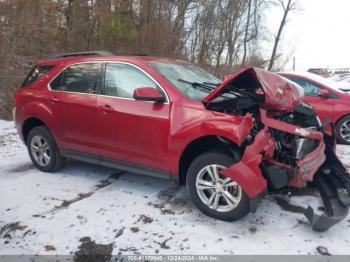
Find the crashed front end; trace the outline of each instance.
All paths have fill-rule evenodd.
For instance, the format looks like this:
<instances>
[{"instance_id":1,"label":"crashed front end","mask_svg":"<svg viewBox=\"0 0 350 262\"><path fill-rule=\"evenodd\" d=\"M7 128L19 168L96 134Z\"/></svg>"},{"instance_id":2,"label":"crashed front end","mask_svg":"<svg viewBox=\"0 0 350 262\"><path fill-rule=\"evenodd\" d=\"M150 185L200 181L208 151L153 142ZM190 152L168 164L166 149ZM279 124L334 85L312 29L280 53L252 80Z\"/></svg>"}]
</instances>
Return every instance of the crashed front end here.
<instances>
[{"instance_id":1,"label":"crashed front end","mask_svg":"<svg viewBox=\"0 0 350 262\"><path fill-rule=\"evenodd\" d=\"M319 191L324 203L325 211L323 215L316 215L312 208L308 207L304 213L316 231L325 231L347 216L350 203L350 175L336 156L335 149L335 140L333 135L327 133L311 107L302 103L303 93L298 86L279 76L263 70L250 67L239 71L211 93L204 101L208 109L233 114L250 115L255 121L254 127L241 145L242 155L240 161L221 171L222 175L229 177L237 182L247 194L251 201L251 210L255 211L258 201L266 192L279 190L286 187L303 188L312 183Z\"/></svg>"}]
</instances>

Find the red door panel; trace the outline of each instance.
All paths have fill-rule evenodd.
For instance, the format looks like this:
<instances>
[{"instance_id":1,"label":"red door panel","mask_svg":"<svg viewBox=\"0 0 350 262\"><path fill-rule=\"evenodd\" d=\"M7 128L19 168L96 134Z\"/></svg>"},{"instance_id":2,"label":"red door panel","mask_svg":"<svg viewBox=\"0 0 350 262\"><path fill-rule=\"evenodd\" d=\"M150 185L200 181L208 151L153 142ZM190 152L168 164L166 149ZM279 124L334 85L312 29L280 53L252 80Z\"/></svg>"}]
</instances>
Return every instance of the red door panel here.
<instances>
[{"instance_id":1,"label":"red door panel","mask_svg":"<svg viewBox=\"0 0 350 262\"><path fill-rule=\"evenodd\" d=\"M96 107L97 103L97 99L96 95L90 94L86 94L59 92L51 92L50 97L51 108L59 123L60 129L60 135L62 138L64 149L74 150L92 154L96 154L96 149L98 145L96 140L90 138L97 137L98 134L97 129L97 111Z\"/></svg>"},{"instance_id":2,"label":"red door panel","mask_svg":"<svg viewBox=\"0 0 350 262\"><path fill-rule=\"evenodd\" d=\"M168 146L169 122L169 117L170 105L167 103L158 103L113 97L98 96L99 126L99 140L101 155L107 158L158 169L166 171Z\"/></svg>"},{"instance_id":3,"label":"red door panel","mask_svg":"<svg viewBox=\"0 0 350 262\"><path fill-rule=\"evenodd\" d=\"M50 91L49 101L52 105L53 113L57 118L58 124L60 126L62 139L64 141L63 148L91 154L97 154L98 142L94 138L98 136L97 128L98 114L96 106L97 104L97 97L94 93L99 81L101 70L101 63L83 63L72 65L66 69L53 80L50 84L51 92Z\"/></svg>"},{"instance_id":4,"label":"red door panel","mask_svg":"<svg viewBox=\"0 0 350 262\"><path fill-rule=\"evenodd\" d=\"M330 121L333 119L334 105L335 101L336 103L336 99L328 98L324 98L316 96L305 96L304 99L305 102L313 106L316 112L320 118L322 123L324 123L328 118Z\"/></svg>"}]
</instances>

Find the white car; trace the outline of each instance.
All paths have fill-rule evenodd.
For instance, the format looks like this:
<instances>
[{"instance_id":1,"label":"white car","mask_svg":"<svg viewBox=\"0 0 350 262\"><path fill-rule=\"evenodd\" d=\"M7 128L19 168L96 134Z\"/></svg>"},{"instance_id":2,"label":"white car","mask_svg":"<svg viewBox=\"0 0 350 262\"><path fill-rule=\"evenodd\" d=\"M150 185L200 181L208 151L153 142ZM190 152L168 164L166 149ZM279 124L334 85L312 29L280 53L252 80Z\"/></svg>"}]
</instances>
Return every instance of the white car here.
<instances>
[{"instance_id":1,"label":"white car","mask_svg":"<svg viewBox=\"0 0 350 262\"><path fill-rule=\"evenodd\" d=\"M337 82L346 77L350 76L350 73L336 73L332 75L327 78L333 81L336 81Z\"/></svg>"},{"instance_id":2,"label":"white car","mask_svg":"<svg viewBox=\"0 0 350 262\"><path fill-rule=\"evenodd\" d=\"M337 82L341 82L350 83L350 74L347 74L347 75L340 78Z\"/></svg>"}]
</instances>

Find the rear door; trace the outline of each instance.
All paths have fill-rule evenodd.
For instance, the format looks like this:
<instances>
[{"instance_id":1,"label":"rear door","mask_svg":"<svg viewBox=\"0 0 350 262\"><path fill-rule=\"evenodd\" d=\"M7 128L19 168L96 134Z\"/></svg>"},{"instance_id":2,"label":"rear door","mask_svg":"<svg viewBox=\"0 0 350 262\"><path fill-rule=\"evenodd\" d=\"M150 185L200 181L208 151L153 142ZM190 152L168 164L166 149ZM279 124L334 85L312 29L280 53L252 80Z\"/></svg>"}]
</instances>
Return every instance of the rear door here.
<instances>
[{"instance_id":1,"label":"rear door","mask_svg":"<svg viewBox=\"0 0 350 262\"><path fill-rule=\"evenodd\" d=\"M167 99L165 103L160 103L134 100L133 93L136 88L143 87L152 87L157 88L166 96L165 92L156 81L140 68L130 64L124 63L109 63L105 65L105 71L103 95L98 96L99 120L99 138L101 154L107 158L141 166L158 169L165 171L167 166L166 161L168 147L169 127L169 116L170 106Z\"/></svg>"},{"instance_id":2,"label":"rear door","mask_svg":"<svg viewBox=\"0 0 350 262\"><path fill-rule=\"evenodd\" d=\"M63 149L65 149L92 154L96 154L98 139L96 139L98 134L97 129L98 125L97 110L97 99L95 91L99 84L101 73L101 63L83 63L70 66L57 76L49 85L51 90L50 95L50 99L51 107L60 127L60 137L63 142Z\"/></svg>"}]
</instances>

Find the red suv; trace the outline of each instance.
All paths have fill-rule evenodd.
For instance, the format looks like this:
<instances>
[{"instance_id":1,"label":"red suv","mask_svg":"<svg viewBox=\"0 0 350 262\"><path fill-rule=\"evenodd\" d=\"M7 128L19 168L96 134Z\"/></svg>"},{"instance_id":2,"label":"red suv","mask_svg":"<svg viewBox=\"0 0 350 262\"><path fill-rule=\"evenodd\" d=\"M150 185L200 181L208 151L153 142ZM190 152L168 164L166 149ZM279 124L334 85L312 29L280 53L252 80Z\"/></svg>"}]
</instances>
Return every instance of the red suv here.
<instances>
[{"instance_id":1,"label":"red suv","mask_svg":"<svg viewBox=\"0 0 350 262\"><path fill-rule=\"evenodd\" d=\"M348 93L341 90L344 85L315 74L306 72L284 72L279 74L300 85L304 89L305 93L304 101L312 105L319 116L322 122L329 122L333 124L336 137L340 143L350 145L350 96Z\"/></svg>"},{"instance_id":2,"label":"red suv","mask_svg":"<svg viewBox=\"0 0 350 262\"><path fill-rule=\"evenodd\" d=\"M16 94L16 124L18 132L27 146L32 161L42 171L53 172L61 168L66 157L132 172L175 179L182 185L187 185L193 201L202 212L212 217L227 221L237 220L256 210L258 201L266 192L289 187L303 188L312 180L319 189L325 202L326 213L321 216L314 214L311 208L304 211L316 230L325 230L346 216L350 202L350 177L334 153L334 138L325 132L318 118L309 106L302 103L303 93L298 86L278 75L256 68L244 68L222 83L217 78L192 64L179 60L142 56L115 56L97 52L63 54L53 59L39 61Z\"/></svg>"}]
</instances>

